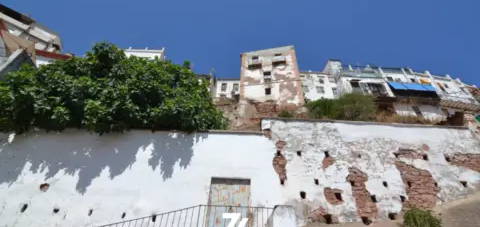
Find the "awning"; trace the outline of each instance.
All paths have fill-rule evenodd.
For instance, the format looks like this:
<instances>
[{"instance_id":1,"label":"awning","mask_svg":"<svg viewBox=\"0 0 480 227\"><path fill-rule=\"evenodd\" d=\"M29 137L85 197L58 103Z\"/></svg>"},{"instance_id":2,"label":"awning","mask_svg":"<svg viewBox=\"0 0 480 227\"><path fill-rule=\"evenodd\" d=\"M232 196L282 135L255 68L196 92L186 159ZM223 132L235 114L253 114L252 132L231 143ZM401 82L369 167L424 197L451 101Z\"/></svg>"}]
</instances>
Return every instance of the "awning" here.
<instances>
[{"instance_id":1,"label":"awning","mask_svg":"<svg viewBox=\"0 0 480 227\"><path fill-rule=\"evenodd\" d=\"M436 92L435 88L431 85L424 84L422 85L427 91L431 91Z\"/></svg>"},{"instance_id":2,"label":"awning","mask_svg":"<svg viewBox=\"0 0 480 227\"><path fill-rule=\"evenodd\" d=\"M422 84L412 83L404 83L403 85L408 88L408 90L424 91L429 91L421 85Z\"/></svg>"},{"instance_id":3,"label":"awning","mask_svg":"<svg viewBox=\"0 0 480 227\"><path fill-rule=\"evenodd\" d=\"M389 85L393 88L397 90L407 90L409 89L402 84L404 83L392 82L388 82Z\"/></svg>"}]
</instances>

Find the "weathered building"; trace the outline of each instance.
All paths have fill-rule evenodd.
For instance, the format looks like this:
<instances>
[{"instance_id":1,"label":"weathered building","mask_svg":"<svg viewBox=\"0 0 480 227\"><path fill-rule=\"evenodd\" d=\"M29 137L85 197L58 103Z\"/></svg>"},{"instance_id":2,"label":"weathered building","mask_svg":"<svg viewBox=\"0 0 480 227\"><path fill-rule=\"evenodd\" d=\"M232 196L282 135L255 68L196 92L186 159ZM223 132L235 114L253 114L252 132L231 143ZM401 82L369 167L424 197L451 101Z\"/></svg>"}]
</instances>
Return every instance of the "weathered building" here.
<instances>
[{"instance_id":1,"label":"weathered building","mask_svg":"<svg viewBox=\"0 0 480 227\"><path fill-rule=\"evenodd\" d=\"M214 97L216 99L233 99L237 100L239 99L240 91L240 81L239 79L231 78L217 78L215 79L215 83L213 86L214 92L215 90Z\"/></svg>"},{"instance_id":2,"label":"weathered building","mask_svg":"<svg viewBox=\"0 0 480 227\"><path fill-rule=\"evenodd\" d=\"M331 75L321 72L305 71L307 72L300 72L300 76L302 83L302 87L305 99L308 100L329 99L333 99L337 97L337 92L338 94L336 79L333 75Z\"/></svg>"},{"instance_id":3,"label":"weathered building","mask_svg":"<svg viewBox=\"0 0 480 227\"><path fill-rule=\"evenodd\" d=\"M159 49L160 50L152 49L147 49L149 48L141 49L133 49L132 47L128 47L130 48L124 50L125 54L127 57L134 56L148 59L153 60L157 58L160 60L164 60L166 59L165 52L165 48Z\"/></svg>"},{"instance_id":4,"label":"weathered building","mask_svg":"<svg viewBox=\"0 0 480 227\"><path fill-rule=\"evenodd\" d=\"M304 104L304 99L299 70L297 62L295 50L293 46L286 46L277 48L241 53L241 60L240 93L240 100L245 101L249 101L258 103L267 102L271 102L278 106L279 109L295 109Z\"/></svg>"}]
</instances>

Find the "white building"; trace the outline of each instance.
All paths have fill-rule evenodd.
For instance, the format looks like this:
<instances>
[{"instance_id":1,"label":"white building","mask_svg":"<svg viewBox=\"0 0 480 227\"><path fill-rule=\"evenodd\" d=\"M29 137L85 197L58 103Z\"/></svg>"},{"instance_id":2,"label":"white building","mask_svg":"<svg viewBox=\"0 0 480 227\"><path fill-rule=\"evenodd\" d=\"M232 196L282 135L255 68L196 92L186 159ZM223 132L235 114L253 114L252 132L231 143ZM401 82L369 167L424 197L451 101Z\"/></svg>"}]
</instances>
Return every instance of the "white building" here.
<instances>
[{"instance_id":1,"label":"white building","mask_svg":"<svg viewBox=\"0 0 480 227\"><path fill-rule=\"evenodd\" d=\"M337 86L336 79L334 76L321 72L306 71L308 72L300 72L300 76L302 83L302 87L304 94L305 99L312 101L320 99L333 99L337 97Z\"/></svg>"},{"instance_id":2,"label":"white building","mask_svg":"<svg viewBox=\"0 0 480 227\"><path fill-rule=\"evenodd\" d=\"M0 28L8 30L9 33L20 38L34 42L35 49L40 50L51 52L61 52L62 48L61 40L58 34L52 31L46 27L40 24L33 19L12 9L0 4Z\"/></svg>"},{"instance_id":3,"label":"white building","mask_svg":"<svg viewBox=\"0 0 480 227\"><path fill-rule=\"evenodd\" d=\"M133 49L132 47L128 47L130 48L124 50L126 56L128 57L133 56L150 59L151 60L155 60L153 59L157 58L161 60L165 60L166 59L165 54L165 48L159 49L160 50L152 49L147 49L149 48L141 49Z\"/></svg>"},{"instance_id":4,"label":"white building","mask_svg":"<svg viewBox=\"0 0 480 227\"><path fill-rule=\"evenodd\" d=\"M216 99L223 98L235 99L239 97L240 93L240 80L238 79L221 78L217 78L214 86L215 92L215 96L214 96Z\"/></svg>"},{"instance_id":5,"label":"white building","mask_svg":"<svg viewBox=\"0 0 480 227\"><path fill-rule=\"evenodd\" d=\"M304 104L304 99L299 71L294 46L281 47L263 50L248 52L241 54L241 66L240 89L240 100L246 100L256 102L264 102L271 101L280 107L280 109L294 109Z\"/></svg>"}]
</instances>

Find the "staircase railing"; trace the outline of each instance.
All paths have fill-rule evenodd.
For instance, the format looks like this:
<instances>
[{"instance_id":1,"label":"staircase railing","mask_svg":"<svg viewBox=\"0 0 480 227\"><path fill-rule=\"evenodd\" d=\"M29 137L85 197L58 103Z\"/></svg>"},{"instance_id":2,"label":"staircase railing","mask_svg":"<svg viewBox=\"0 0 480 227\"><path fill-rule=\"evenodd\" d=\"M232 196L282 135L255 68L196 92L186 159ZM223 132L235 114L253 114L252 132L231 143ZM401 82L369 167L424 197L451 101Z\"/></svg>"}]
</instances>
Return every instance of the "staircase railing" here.
<instances>
[{"instance_id":1,"label":"staircase railing","mask_svg":"<svg viewBox=\"0 0 480 227\"><path fill-rule=\"evenodd\" d=\"M246 218L246 223L245 227L265 227L269 222L275 208L269 207L228 206L215 205L199 205L181 209L152 215L144 217L117 222L100 226L101 227L227 227L231 220L222 218L224 213L236 213L240 215L238 222Z\"/></svg>"}]
</instances>

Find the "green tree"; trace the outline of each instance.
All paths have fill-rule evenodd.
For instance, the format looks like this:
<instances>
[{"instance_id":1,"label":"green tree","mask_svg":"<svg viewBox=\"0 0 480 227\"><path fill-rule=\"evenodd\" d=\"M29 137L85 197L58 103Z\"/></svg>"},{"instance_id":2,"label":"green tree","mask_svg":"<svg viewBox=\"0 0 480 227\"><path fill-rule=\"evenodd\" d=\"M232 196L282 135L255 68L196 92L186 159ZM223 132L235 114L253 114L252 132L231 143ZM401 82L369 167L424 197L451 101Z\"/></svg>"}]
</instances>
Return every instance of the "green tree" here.
<instances>
[{"instance_id":1,"label":"green tree","mask_svg":"<svg viewBox=\"0 0 480 227\"><path fill-rule=\"evenodd\" d=\"M174 64L168 61L151 60L135 57L126 57L122 50L109 43L99 43L94 46L84 58L74 57L65 61L58 61L52 64L43 66L38 69L28 66L24 66L18 71L10 73L4 81L0 82L0 131L6 131L25 132L34 127L50 130L62 130L69 127L84 128L101 134L116 131L135 129L167 130L174 129L188 131L226 128L227 122L222 113L214 105L208 90L208 81L200 80L188 67Z\"/></svg>"}]
</instances>

